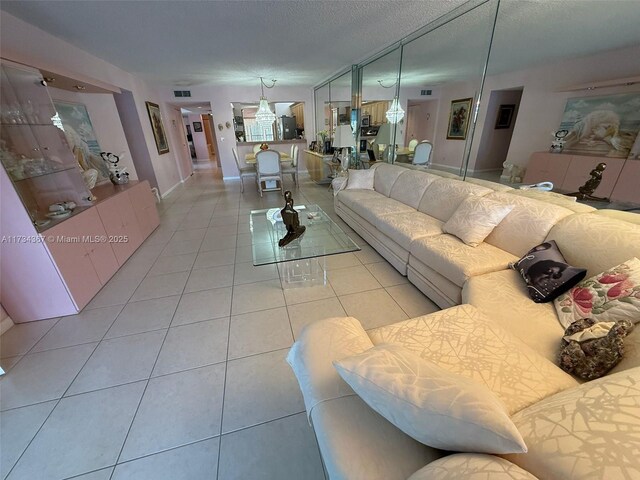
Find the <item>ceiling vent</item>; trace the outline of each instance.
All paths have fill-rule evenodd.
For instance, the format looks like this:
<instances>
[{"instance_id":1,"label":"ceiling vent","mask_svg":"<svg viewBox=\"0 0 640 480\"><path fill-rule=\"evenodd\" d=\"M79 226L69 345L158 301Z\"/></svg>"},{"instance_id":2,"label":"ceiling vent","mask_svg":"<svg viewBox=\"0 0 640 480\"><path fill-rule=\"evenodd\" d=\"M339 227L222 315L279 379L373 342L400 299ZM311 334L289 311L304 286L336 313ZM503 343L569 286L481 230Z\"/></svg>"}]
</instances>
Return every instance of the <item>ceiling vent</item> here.
<instances>
[{"instance_id":1,"label":"ceiling vent","mask_svg":"<svg viewBox=\"0 0 640 480\"><path fill-rule=\"evenodd\" d=\"M427 96L432 95L432 90L428 89L430 90L421 90L421 96Z\"/></svg>"},{"instance_id":2,"label":"ceiling vent","mask_svg":"<svg viewBox=\"0 0 640 480\"><path fill-rule=\"evenodd\" d=\"M174 93L174 97L191 97L191 91L187 90L175 90Z\"/></svg>"}]
</instances>

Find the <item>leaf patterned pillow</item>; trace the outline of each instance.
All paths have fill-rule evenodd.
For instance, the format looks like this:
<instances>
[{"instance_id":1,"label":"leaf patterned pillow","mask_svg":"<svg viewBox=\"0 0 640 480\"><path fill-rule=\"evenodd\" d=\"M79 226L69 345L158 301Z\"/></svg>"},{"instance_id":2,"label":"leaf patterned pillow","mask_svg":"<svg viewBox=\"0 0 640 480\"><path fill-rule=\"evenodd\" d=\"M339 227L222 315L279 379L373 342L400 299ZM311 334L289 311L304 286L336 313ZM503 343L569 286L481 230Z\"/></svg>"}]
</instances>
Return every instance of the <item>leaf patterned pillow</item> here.
<instances>
[{"instance_id":1,"label":"leaf patterned pillow","mask_svg":"<svg viewBox=\"0 0 640 480\"><path fill-rule=\"evenodd\" d=\"M634 323L640 322L640 260L633 258L609 270L584 280L554 301L560 322L565 329L574 321L585 318L593 318L599 322L606 321L617 321L626 319Z\"/></svg>"}]
</instances>

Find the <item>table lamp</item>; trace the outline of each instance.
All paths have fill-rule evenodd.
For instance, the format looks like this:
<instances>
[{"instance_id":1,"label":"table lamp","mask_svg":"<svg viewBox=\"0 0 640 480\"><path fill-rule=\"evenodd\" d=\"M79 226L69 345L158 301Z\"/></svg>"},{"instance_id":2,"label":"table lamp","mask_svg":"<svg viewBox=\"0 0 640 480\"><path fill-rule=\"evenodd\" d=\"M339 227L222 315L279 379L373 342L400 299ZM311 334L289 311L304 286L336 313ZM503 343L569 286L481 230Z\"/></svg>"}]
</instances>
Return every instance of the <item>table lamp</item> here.
<instances>
[{"instance_id":1,"label":"table lamp","mask_svg":"<svg viewBox=\"0 0 640 480\"><path fill-rule=\"evenodd\" d=\"M332 146L337 149L350 148L354 147L355 141L353 133L349 124L345 124L343 125L338 125L335 131ZM349 167L348 156L347 154L346 158L343 154L341 164L342 162L342 168L346 170Z\"/></svg>"}]
</instances>

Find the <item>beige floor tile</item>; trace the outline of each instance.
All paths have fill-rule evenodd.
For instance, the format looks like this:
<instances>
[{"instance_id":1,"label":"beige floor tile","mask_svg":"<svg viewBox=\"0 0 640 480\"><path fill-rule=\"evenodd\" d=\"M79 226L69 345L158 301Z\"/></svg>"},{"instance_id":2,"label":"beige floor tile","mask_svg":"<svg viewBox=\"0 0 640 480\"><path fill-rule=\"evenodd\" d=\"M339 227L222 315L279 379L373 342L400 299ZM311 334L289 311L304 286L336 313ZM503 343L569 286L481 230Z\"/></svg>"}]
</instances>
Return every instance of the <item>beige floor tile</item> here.
<instances>
[{"instance_id":1,"label":"beige floor tile","mask_svg":"<svg viewBox=\"0 0 640 480\"><path fill-rule=\"evenodd\" d=\"M260 311L231 317L231 324L229 342L229 359L233 359L258 354L290 347L293 341L290 323L286 308L282 307L274 309Z\"/></svg>"},{"instance_id":2,"label":"beige floor tile","mask_svg":"<svg viewBox=\"0 0 640 480\"><path fill-rule=\"evenodd\" d=\"M172 243L176 242L195 241L201 241L204 237L207 231L207 228L198 228L196 229L180 230L176 231L171 239Z\"/></svg>"},{"instance_id":3,"label":"beige floor tile","mask_svg":"<svg viewBox=\"0 0 640 480\"><path fill-rule=\"evenodd\" d=\"M285 306L283 291L279 280L270 280L267 281L234 286L233 292L232 315L237 315L262 310Z\"/></svg>"},{"instance_id":4,"label":"beige floor tile","mask_svg":"<svg viewBox=\"0 0 640 480\"><path fill-rule=\"evenodd\" d=\"M370 272L363 266L356 266L332 271L328 272L328 278L333 289L338 296L343 295L381 288L381 286Z\"/></svg>"},{"instance_id":5,"label":"beige floor tile","mask_svg":"<svg viewBox=\"0 0 640 480\"><path fill-rule=\"evenodd\" d=\"M0 336L0 358L12 357L25 354L56 324L58 318L53 319L43 320L38 321L16 324Z\"/></svg>"},{"instance_id":6,"label":"beige floor tile","mask_svg":"<svg viewBox=\"0 0 640 480\"><path fill-rule=\"evenodd\" d=\"M304 411L304 405L298 384L290 367L285 360L288 349L256 355L228 362L226 380L223 425L223 433L254 425Z\"/></svg>"},{"instance_id":7,"label":"beige floor tile","mask_svg":"<svg viewBox=\"0 0 640 480\"><path fill-rule=\"evenodd\" d=\"M139 286L132 297L130 301L137 301L182 294L190 272L178 272L169 274L154 276L145 278Z\"/></svg>"},{"instance_id":8,"label":"beige floor tile","mask_svg":"<svg viewBox=\"0 0 640 480\"><path fill-rule=\"evenodd\" d=\"M361 263L365 264L382 262L386 260L380 255L370 246L366 242L362 241L360 242L356 242L361 249L361 250L353 254L359 259Z\"/></svg>"},{"instance_id":9,"label":"beige floor tile","mask_svg":"<svg viewBox=\"0 0 640 480\"><path fill-rule=\"evenodd\" d=\"M310 302L323 299L335 297L336 295L331 285L323 285L305 286L293 288L284 288L284 294L287 305L292 305L300 303Z\"/></svg>"},{"instance_id":10,"label":"beige floor tile","mask_svg":"<svg viewBox=\"0 0 640 480\"><path fill-rule=\"evenodd\" d=\"M248 262L244 263L236 263L235 268L234 283L235 285L259 282L279 278L277 266L273 264L258 266L254 266L252 262Z\"/></svg>"},{"instance_id":11,"label":"beige floor tile","mask_svg":"<svg viewBox=\"0 0 640 480\"><path fill-rule=\"evenodd\" d=\"M397 322L408 318L407 314L403 311L388 293L383 289L380 289L338 297L348 315L354 317L359 320L365 329L370 329Z\"/></svg>"},{"instance_id":12,"label":"beige floor tile","mask_svg":"<svg viewBox=\"0 0 640 480\"><path fill-rule=\"evenodd\" d=\"M162 250L162 255L169 256L186 254L199 252L198 251L203 240L189 240L185 241L172 239L165 247L163 251Z\"/></svg>"},{"instance_id":13,"label":"beige floor tile","mask_svg":"<svg viewBox=\"0 0 640 480\"><path fill-rule=\"evenodd\" d=\"M168 328L176 311L177 306L181 297L177 295L173 296L128 303L123 309L105 336L105 339Z\"/></svg>"},{"instance_id":14,"label":"beige floor tile","mask_svg":"<svg viewBox=\"0 0 640 480\"><path fill-rule=\"evenodd\" d=\"M186 294L183 295L180 301L171 326L175 326L229 316L231 312L231 306L232 290L230 287L222 288Z\"/></svg>"},{"instance_id":15,"label":"beige floor tile","mask_svg":"<svg viewBox=\"0 0 640 480\"><path fill-rule=\"evenodd\" d=\"M383 287L387 287L396 285L407 284L408 280L406 276L401 275L392 265L385 261L376 263L366 264L366 267Z\"/></svg>"},{"instance_id":16,"label":"beige floor tile","mask_svg":"<svg viewBox=\"0 0 640 480\"><path fill-rule=\"evenodd\" d=\"M332 255L325 257L326 267L327 270L333 270L361 265L361 263L355 255L355 251L354 253L347 253Z\"/></svg>"},{"instance_id":17,"label":"beige floor tile","mask_svg":"<svg viewBox=\"0 0 640 480\"><path fill-rule=\"evenodd\" d=\"M393 297L396 302L407 314L411 318L435 312L441 310L438 306L430 300L412 284L405 284L386 288L387 292Z\"/></svg>"},{"instance_id":18,"label":"beige floor tile","mask_svg":"<svg viewBox=\"0 0 640 480\"><path fill-rule=\"evenodd\" d=\"M226 361L229 329L229 318L212 320L179 326L170 328L159 355L152 376L158 376Z\"/></svg>"},{"instance_id":19,"label":"beige floor tile","mask_svg":"<svg viewBox=\"0 0 640 480\"><path fill-rule=\"evenodd\" d=\"M236 248L237 239L237 235L228 235L226 236L205 238L202 243L200 249L201 252L219 250L225 250L233 248Z\"/></svg>"},{"instance_id":20,"label":"beige floor tile","mask_svg":"<svg viewBox=\"0 0 640 480\"><path fill-rule=\"evenodd\" d=\"M233 284L234 276L234 265L225 265L221 266L211 267L194 270L191 272L184 291L185 293L189 293L199 291L231 286Z\"/></svg>"},{"instance_id":21,"label":"beige floor tile","mask_svg":"<svg viewBox=\"0 0 640 480\"><path fill-rule=\"evenodd\" d=\"M185 271L190 271L193 265L197 255L196 253L191 253L189 254L170 256L161 256L149 271L148 276L160 275Z\"/></svg>"},{"instance_id":22,"label":"beige floor tile","mask_svg":"<svg viewBox=\"0 0 640 480\"><path fill-rule=\"evenodd\" d=\"M203 268L207 268L216 266L231 265L235 264L236 251L235 247L230 249L208 251L203 251L199 253L193 266L194 270Z\"/></svg>"},{"instance_id":23,"label":"beige floor tile","mask_svg":"<svg viewBox=\"0 0 640 480\"><path fill-rule=\"evenodd\" d=\"M295 338L297 338L304 327L310 323L327 318L348 316L337 297L336 297L288 306L288 310L291 324Z\"/></svg>"}]
</instances>

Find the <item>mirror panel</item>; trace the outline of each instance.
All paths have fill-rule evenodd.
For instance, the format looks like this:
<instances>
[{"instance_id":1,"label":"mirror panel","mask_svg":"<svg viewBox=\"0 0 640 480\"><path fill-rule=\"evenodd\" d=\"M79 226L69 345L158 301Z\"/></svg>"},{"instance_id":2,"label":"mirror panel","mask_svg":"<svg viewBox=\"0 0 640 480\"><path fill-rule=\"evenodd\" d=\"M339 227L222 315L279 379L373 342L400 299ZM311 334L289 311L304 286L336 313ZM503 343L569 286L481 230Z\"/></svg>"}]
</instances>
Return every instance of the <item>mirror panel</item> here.
<instances>
[{"instance_id":1,"label":"mirror panel","mask_svg":"<svg viewBox=\"0 0 640 480\"><path fill-rule=\"evenodd\" d=\"M303 139L305 135L304 112L304 102L269 102L269 108L276 114L276 119L271 128L263 129L255 122L255 114L258 109L259 102L232 102L235 136L237 142L261 142Z\"/></svg>"},{"instance_id":2,"label":"mirror panel","mask_svg":"<svg viewBox=\"0 0 640 480\"><path fill-rule=\"evenodd\" d=\"M463 173L467 156L473 141L474 113L481 89L498 2L493 0L485 2L477 2L463 10L455 10L450 17L441 20L442 25L404 45L400 83L400 103L406 114L404 128L398 132L398 143L406 147L407 154L398 155L397 162L418 163L426 162L433 168L457 174ZM431 143L431 150L421 147L418 157L413 157L416 144L424 141Z\"/></svg>"}]
</instances>

